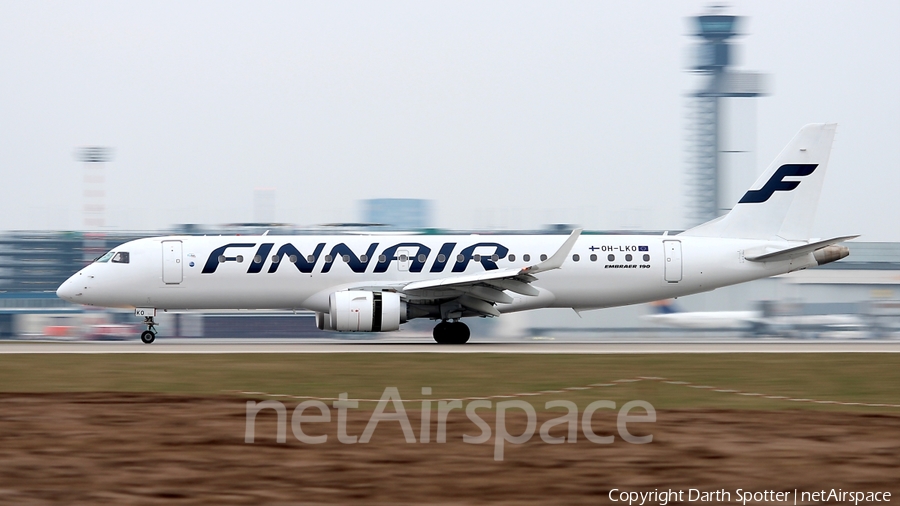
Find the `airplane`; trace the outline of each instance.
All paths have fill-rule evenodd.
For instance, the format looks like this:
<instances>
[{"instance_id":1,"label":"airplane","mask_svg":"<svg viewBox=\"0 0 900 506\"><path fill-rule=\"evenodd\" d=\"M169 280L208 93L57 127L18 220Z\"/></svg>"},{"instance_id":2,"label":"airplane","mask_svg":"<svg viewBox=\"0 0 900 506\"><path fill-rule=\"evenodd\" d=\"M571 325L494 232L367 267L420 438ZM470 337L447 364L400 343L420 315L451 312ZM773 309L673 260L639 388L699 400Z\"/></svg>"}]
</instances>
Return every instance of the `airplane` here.
<instances>
[{"instance_id":1,"label":"airplane","mask_svg":"<svg viewBox=\"0 0 900 506\"><path fill-rule=\"evenodd\" d=\"M658 301L653 303L656 313L640 316L644 320L663 327L697 330L733 330L740 331L753 335L782 335L787 336L833 332L859 331L867 329L866 321L858 315L848 313L838 314L779 314L771 309L774 303L768 302L761 303L762 308L758 310L742 311L695 311L687 312L679 310L672 301Z\"/></svg>"},{"instance_id":2,"label":"airplane","mask_svg":"<svg viewBox=\"0 0 900 506\"><path fill-rule=\"evenodd\" d=\"M679 310L673 303L662 301L653 302L655 313L641 316L641 319L659 326L696 330L736 330L749 331L761 324L762 315L761 311L693 311L687 312Z\"/></svg>"},{"instance_id":3,"label":"airplane","mask_svg":"<svg viewBox=\"0 0 900 506\"><path fill-rule=\"evenodd\" d=\"M155 340L157 310L304 309L315 311L319 329L342 332L389 332L415 317L436 320L432 337L439 344L463 344L471 338L469 328L460 319L471 317L497 317L507 313L543 308L573 308L576 312L678 297L825 264L846 257L850 251L840 243L857 235L815 240L809 238L837 124L812 124L804 126L728 214L675 235L589 235L576 228L567 238L549 235L339 236L171 236L139 239L119 245L69 278L57 290L58 297L78 304L133 309L147 327L140 339L149 345Z\"/></svg>"}]
</instances>

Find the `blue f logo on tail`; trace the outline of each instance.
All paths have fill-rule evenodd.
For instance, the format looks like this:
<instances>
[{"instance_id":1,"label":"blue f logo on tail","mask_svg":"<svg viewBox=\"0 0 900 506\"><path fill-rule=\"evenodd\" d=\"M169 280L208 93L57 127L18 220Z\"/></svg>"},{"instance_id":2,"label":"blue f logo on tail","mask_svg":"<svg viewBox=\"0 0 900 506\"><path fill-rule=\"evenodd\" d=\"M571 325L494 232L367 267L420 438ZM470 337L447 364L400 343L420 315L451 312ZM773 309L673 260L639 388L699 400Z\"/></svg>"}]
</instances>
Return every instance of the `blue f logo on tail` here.
<instances>
[{"instance_id":1,"label":"blue f logo on tail","mask_svg":"<svg viewBox=\"0 0 900 506\"><path fill-rule=\"evenodd\" d=\"M777 191L792 191L801 183L798 181L783 181L783 178L791 176L807 176L813 173L818 164L785 164L778 168L772 176L760 190L749 190L738 203L761 203L765 202Z\"/></svg>"}]
</instances>

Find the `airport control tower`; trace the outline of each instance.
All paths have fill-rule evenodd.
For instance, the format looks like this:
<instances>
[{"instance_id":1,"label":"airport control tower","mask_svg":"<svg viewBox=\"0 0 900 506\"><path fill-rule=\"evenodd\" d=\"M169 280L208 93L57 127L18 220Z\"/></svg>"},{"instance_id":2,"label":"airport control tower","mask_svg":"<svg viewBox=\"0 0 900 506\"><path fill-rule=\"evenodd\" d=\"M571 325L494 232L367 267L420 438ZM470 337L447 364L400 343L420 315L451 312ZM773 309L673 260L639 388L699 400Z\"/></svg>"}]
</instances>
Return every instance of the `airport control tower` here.
<instances>
[{"instance_id":1,"label":"airport control tower","mask_svg":"<svg viewBox=\"0 0 900 506\"><path fill-rule=\"evenodd\" d=\"M750 98L766 95L765 74L734 70L734 47L729 40L738 35L737 28L745 18L724 13L722 7L713 7L709 14L689 18L696 31L691 34L702 38L689 69L703 77L703 83L699 90L690 93L692 103L691 126L692 142L689 179L690 213L689 217L691 226L713 219L727 212L737 199L733 196L735 184L739 183L744 190L754 181L755 170L752 154L755 138L755 114L742 114L740 105L724 99L742 98L744 103ZM745 132L741 141L733 141L738 130ZM744 184L749 173L749 183Z\"/></svg>"}]
</instances>

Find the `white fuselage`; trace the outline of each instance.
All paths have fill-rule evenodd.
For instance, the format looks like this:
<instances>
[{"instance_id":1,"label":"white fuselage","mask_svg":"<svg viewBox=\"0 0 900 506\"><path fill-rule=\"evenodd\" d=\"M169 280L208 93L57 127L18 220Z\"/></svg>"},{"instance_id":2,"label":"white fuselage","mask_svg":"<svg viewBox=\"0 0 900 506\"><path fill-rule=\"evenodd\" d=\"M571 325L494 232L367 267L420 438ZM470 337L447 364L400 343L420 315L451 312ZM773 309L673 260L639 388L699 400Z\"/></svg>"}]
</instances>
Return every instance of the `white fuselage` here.
<instances>
[{"instance_id":1,"label":"white fuselage","mask_svg":"<svg viewBox=\"0 0 900 506\"><path fill-rule=\"evenodd\" d=\"M327 313L330 293L350 289L401 289L410 282L480 273L495 269L522 268L542 261L541 255L552 256L566 238L560 235L490 235L300 236L176 236L141 239L123 244L111 251L128 253L126 263L109 260L88 265L65 282L58 291L61 298L83 304L110 307L149 307L163 309L306 309ZM495 306L502 313L549 307L588 309L634 304L696 293L818 265L812 254L775 262L745 261L743 251L785 247L790 244L756 240L682 236L620 235L581 235L560 268L538 274L532 285L539 295L510 294L513 301ZM427 292L415 296L427 300Z\"/></svg>"}]
</instances>

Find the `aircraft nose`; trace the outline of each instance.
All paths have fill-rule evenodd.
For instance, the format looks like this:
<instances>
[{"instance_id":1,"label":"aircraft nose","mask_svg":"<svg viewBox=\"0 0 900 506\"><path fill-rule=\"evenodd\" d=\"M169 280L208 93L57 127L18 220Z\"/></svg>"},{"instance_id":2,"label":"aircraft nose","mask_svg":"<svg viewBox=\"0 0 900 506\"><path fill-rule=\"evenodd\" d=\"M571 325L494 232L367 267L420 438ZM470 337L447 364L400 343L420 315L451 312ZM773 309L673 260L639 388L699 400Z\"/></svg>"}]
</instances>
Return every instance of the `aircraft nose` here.
<instances>
[{"instance_id":1,"label":"aircraft nose","mask_svg":"<svg viewBox=\"0 0 900 506\"><path fill-rule=\"evenodd\" d=\"M60 285L56 292L57 296L62 299L72 302L79 302L75 299L82 295L78 289L79 287L75 278L79 275L77 274L68 279Z\"/></svg>"}]
</instances>

